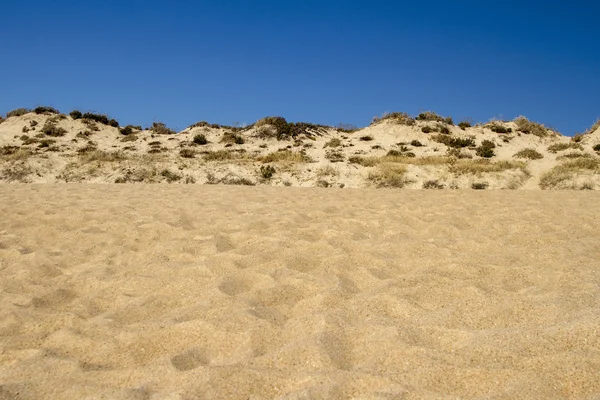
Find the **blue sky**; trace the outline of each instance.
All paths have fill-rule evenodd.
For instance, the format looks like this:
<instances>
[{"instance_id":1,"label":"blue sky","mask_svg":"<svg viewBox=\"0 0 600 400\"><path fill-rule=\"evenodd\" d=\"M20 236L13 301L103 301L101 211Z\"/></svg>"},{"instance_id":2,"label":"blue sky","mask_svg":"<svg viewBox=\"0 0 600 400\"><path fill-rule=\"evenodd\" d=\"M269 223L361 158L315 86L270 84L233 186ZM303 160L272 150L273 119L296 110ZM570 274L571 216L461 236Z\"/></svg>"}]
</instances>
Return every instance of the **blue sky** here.
<instances>
[{"instance_id":1,"label":"blue sky","mask_svg":"<svg viewBox=\"0 0 600 400\"><path fill-rule=\"evenodd\" d=\"M50 104L66 113L74 108L105 113L125 124L148 125L158 120L180 130L201 119L220 124L249 123L268 115L281 115L292 121L305 121L333 125L340 123L367 126L375 115L399 110L414 114L429 109L458 120L467 117L484 122L493 117L511 119L521 114L555 128L568 135L587 129L600 115L600 3L593 1L375 1L192 1L114 0L96 1L26 1L2 3L0 63L1 82L0 113L16 108Z\"/></svg>"}]
</instances>

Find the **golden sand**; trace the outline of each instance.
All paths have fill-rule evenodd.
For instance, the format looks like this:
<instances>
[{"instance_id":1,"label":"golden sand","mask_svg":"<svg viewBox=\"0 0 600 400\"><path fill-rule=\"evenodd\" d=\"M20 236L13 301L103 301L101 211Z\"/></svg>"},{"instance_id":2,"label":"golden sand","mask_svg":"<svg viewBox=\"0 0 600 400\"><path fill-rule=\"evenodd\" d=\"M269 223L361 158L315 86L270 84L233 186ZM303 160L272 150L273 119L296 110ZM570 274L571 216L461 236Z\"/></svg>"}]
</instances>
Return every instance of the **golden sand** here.
<instances>
[{"instance_id":1,"label":"golden sand","mask_svg":"<svg viewBox=\"0 0 600 400\"><path fill-rule=\"evenodd\" d=\"M147 185L1 185L0 190L0 398L109 399L388 398L599 398L600 389L600 196L591 192L496 191L415 191Z\"/></svg>"}]
</instances>

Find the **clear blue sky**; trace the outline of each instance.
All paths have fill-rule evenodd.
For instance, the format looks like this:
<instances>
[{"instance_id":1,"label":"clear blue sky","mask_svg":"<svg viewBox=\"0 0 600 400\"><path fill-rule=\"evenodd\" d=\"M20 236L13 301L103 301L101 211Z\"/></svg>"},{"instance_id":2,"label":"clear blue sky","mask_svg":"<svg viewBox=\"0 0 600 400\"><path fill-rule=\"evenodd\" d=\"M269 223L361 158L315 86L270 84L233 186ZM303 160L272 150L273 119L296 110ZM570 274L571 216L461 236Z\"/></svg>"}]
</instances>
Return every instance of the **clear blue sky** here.
<instances>
[{"instance_id":1,"label":"clear blue sky","mask_svg":"<svg viewBox=\"0 0 600 400\"><path fill-rule=\"evenodd\" d=\"M109 114L123 124L147 125L159 120L179 130L201 119L223 124L250 123L266 115L281 115L292 121L305 121L332 125L344 123L367 126L373 116L392 111L418 112L429 109L458 120L466 116L482 122L494 117L510 119L521 114L571 135L590 126L600 114L600 3L592 0L554 1L326 1L203 1L109 0L99 1L4 1L1 8L0 46L0 113L16 108L50 104L66 113L74 108Z\"/></svg>"}]
</instances>

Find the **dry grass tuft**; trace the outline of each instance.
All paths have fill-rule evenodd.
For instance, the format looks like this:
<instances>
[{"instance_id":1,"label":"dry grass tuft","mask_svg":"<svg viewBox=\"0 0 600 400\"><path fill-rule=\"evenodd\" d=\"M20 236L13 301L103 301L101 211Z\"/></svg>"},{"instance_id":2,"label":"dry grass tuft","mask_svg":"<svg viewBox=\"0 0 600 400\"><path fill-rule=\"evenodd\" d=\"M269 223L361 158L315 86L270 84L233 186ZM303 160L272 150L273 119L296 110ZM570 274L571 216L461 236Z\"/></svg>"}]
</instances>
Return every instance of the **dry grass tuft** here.
<instances>
[{"instance_id":1,"label":"dry grass tuft","mask_svg":"<svg viewBox=\"0 0 600 400\"><path fill-rule=\"evenodd\" d=\"M542 159L544 157L541 153L536 150L532 148L526 148L521 150L513 155L514 158L520 158L534 160Z\"/></svg>"},{"instance_id":2,"label":"dry grass tuft","mask_svg":"<svg viewBox=\"0 0 600 400\"><path fill-rule=\"evenodd\" d=\"M394 188L403 188L407 182L405 176L407 169L405 165L394 163L383 163L378 165L377 170L372 172L368 175L368 180L374 183L377 187Z\"/></svg>"},{"instance_id":3,"label":"dry grass tuft","mask_svg":"<svg viewBox=\"0 0 600 400\"><path fill-rule=\"evenodd\" d=\"M590 134L594 132L598 129L600 129L600 118L598 119L597 119L595 123L587 130L586 130L584 134Z\"/></svg>"},{"instance_id":4,"label":"dry grass tuft","mask_svg":"<svg viewBox=\"0 0 600 400\"><path fill-rule=\"evenodd\" d=\"M391 113L385 113L382 117L373 117L371 124L372 125L379 123L383 121L389 121L397 124L411 126L415 125L415 119L411 117L406 113L402 112L395 112Z\"/></svg>"},{"instance_id":5,"label":"dry grass tuft","mask_svg":"<svg viewBox=\"0 0 600 400\"><path fill-rule=\"evenodd\" d=\"M518 116L514 121L517 127L516 130L528 134L532 134L539 137L545 137L554 132L550 129L546 128L543 124L537 123L529 120L523 116Z\"/></svg>"},{"instance_id":6,"label":"dry grass tuft","mask_svg":"<svg viewBox=\"0 0 600 400\"><path fill-rule=\"evenodd\" d=\"M583 150L583 148L581 144L573 142L569 142L567 143L556 143L551 145L547 148L549 152L555 153L569 149Z\"/></svg>"},{"instance_id":7,"label":"dry grass tuft","mask_svg":"<svg viewBox=\"0 0 600 400\"><path fill-rule=\"evenodd\" d=\"M566 161L561 164L556 166L541 176L539 185L541 189L562 188L579 188L574 186L573 182L577 176L584 172L590 172L594 174L600 174L600 159L596 158L578 158Z\"/></svg>"},{"instance_id":8,"label":"dry grass tuft","mask_svg":"<svg viewBox=\"0 0 600 400\"><path fill-rule=\"evenodd\" d=\"M284 151L279 151L270 153L264 156L259 158L258 160L264 163L279 162L296 162L301 163L310 161L307 156L299 152L295 152L286 150Z\"/></svg>"},{"instance_id":9,"label":"dry grass tuft","mask_svg":"<svg viewBox=\"0 0 600 400\"><path fill-rule=\"evenodd\" d=\"M111 152L100 150L93 150L91 151L87 151L80 154L80 160L82 163L101 162L114 162L126 160L128 158L125 154L120 151Z\"/></svg>"},{"instance_id":10,"label":"dry grass tuft","mask_svg":"<svg viewBox=\"0 0 600 400\"><path fill-rule=\"evenodd\" d=\"M471 174L479 175L483 173L487 173L500 172L510 170L520 170L526 173L528 173L526 169L526 164L519 161L499 161L493 162L486 159L478 159L476 160L457 160L449 166L449 172L456 174L456 175Z\"/></svg>"}]
</instances>

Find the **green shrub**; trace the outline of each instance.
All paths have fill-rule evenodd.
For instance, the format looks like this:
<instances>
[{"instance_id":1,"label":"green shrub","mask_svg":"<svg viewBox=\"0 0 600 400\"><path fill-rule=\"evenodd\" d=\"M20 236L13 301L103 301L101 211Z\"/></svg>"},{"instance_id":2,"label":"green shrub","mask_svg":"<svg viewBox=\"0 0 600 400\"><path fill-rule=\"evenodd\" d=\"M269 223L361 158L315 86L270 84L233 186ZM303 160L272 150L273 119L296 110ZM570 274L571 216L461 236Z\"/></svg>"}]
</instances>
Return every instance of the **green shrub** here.
<instances>
[{"instance_id":1,"label":"green shrub","mask_svg":"<svg viewBox=\"0 0 600 400\"><path fill-rule=\"evenodd\" d=\"M463 138L459 137L454 137L447 135L435 135L430 138L436 142L441 143L449 147L454 148L462 148L471 146L475 145L474 137L467 137Z\"/></svg>"},{"instance_id":2,"label":"green shrub","mask_svg":"<svg viewBox=\"0 0 600 400\"><path fill-rule=\"evenodd\" d=\"M30 121L30 126L33 127L37 126L38 124L38 122L34 120Z\"/></svg>"},{"instance_id":3,"label":"green shrub","mask_svg":"<svg viewBox=\"0 0 600 400\"><path fill-rule=\"evenodd\" d=\"M470 122L466 121L462 121L457 125L463 130L472 126Z\"/></svg>"},{"instance_id":4,"label":"green shrub","mask_svg":"<svg viewBox=\"0 0 600 400\"><path fill-rule=\"evenodd\" d=\"M109 117L105 115L87 112L83 114L81 118L84 119L97 122L102 124L107 125L114 127L119 127L119 123L115 120L113 119L109 119Z\"/></svg>"},{"instance_id":5,"label":"green shrub","mask_svg":"<svg viewBox=\"0 0 600 400\"><path fill-rule=\"evenodd\" d=\"M425 121L444 122L449 119L447 117L445 120L445 118L431 111L425 111L427 112L420 113L416 118L416 120ZM450 122L453 119L449 118Z\"/></svg>"},{"instance_id":6,"label":"green shrub","mask_svg":"<svg viewBox=\"0 0 600 400\"><path fill-rule=\"evenodd\" d=\"M273 166L269 165L264 165L260 167L260 171L261 175L264 179L271 179L276 172L275 168Z\"/></svg>"},{"instance_id":7,"label":"green shrub","mask_svg":"<svg viewBox=\"0 0 600 400\"><path fill-rule=\"evenodd\" d=\"M64 136L67 132L64 128L56 126L56 124L48 120L43 127L42 126L41 132L49 136L57 137L62 136Z\"/></svg>"},{"instance_id":8,"label":"green shrub","mask_svg":"<svg viewBox=\"0 0 600 400\"><path fill-rule=\"evenodd\" d=\"M78 110L72 110L69 114L74 120L81 119L83 116L82 112Z\"/></svg>"},{"instance_id":9,"label":"green shrub","mask_svg":"<svg viewBox=\"0 0 600 400\"><path fill-rule=\"evenodd\" d=\"M436 132L437 130L429 126L423 126L425 127L421 127L423 128L421 129L423 133L427 133Z\"/></svg>"},{"instance_id":10,"label":"green shrub","mask_svg":"<svg viewBox=\"0 0 600 400\"><path fill-rule=\"evenodd\" d=\"M483 140L481 144L476 150L476 155L477 155L484 158L490 158L494 156L495 154L493 149L495 148L495 144L492 142L488 140Z\"/></svg>"},{"instance_id":11,"label":"green shrub","mask_svg":"<svg viewBox=\"0 0 600 400\"><path fill-rule=\"evenodd\" d=\"M193 143L197 144L198 145L206 145L208 142L205 135L203 134L198 134L193 137Z\"/></svg>"},{"instance_id":12,"label":"green shrub","mask_svg":"<svg viewBox=\"0 0 600 400\"><path fill-rule=\"evenodd\" d=\"M126 135L131 135L136 129L137 128L131 125L128 125L124 127L119 129L119 132L123 135L128 136Z\"/></svg>"},{"instance_id":13,"label":"green shrub","mask_svg":"<svg viewBox=\"0 0 600 400\"><path fill-rule=\"evenodd\" d=\"M242 136L241 136L234 132L225 132L221 140L222 143L239 144L244 144L245 142Z\"/></svg>"},{"instance_id":14,"label":"green shrub","mask_svg":"<svg viewBox=\"0 0 600 400\"><path fill-rule=\"evenodd\" d=\"M358 139L361 141L371 141L375 139L373 137L369 135L364 135L366 136L362 136Z\"/></svg>"},{"instance_id":15,"label":"green shrub","mask_svg":"<svg viewBox=\"0 0 600 400\"><path fill-rule=\"evenodd\" d=\"M410 146L411 145L415 147L421 147L424 145L418 140L413 140L410 142Z\"/></svg>"},{"instance_id":16,"label":"green shrub","mask_svg":"<svg viewBox=\"0 0 600 400\"><path fill-rule=\"evenodd\" d=\"M54 108L45 106L39 106L41 107L36 107L33 111L34 113L39 114L60 114L60 112Z\"/></svg>"},{"instance_id":17,"label":"green shrub","mask_svg":"<svg viewBox=\"0 0 600 400\"><path fill-rule=\"evenodd\" d=\"M6 116L7 118L12 117L16 117L24 115L30 112L30 110L26 108L20 108L7 112Z\"/></svg>"},{"instance_id":18,"label":"green shrub","mask_svg":"<svg viewBox=\"0 0 600 400\"><path fill-rule=\"evenodd\" d=\"M533 160L543 159L543 155L536 150L532 148L527 148L521 150L515 154L514 155L513 157L518 158L523 158Z\"/></svg>"},{"instance_id":19,"label":"green shrub","mask_svg":"<svg viewBox=\"0 0 600 400\"><path fill-rule=\"evenodd\" d=\"M508 128L496 122L492 122L494 123L487 124L485 127L489 128L492 131L496 133L503 134L508 133L512 133L512 128Z\"/></svg>"}]
</instances>

